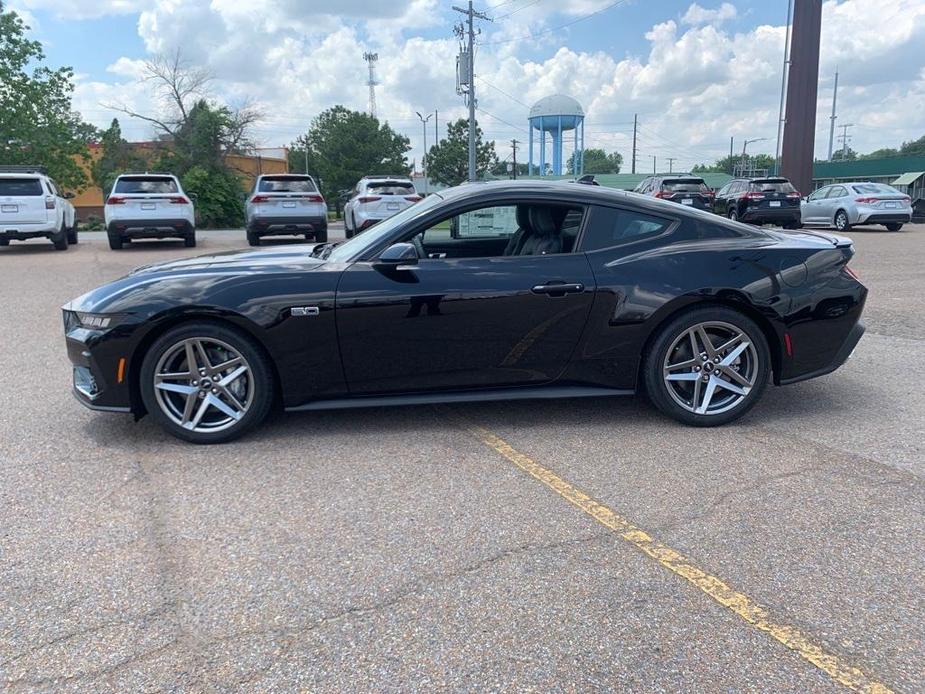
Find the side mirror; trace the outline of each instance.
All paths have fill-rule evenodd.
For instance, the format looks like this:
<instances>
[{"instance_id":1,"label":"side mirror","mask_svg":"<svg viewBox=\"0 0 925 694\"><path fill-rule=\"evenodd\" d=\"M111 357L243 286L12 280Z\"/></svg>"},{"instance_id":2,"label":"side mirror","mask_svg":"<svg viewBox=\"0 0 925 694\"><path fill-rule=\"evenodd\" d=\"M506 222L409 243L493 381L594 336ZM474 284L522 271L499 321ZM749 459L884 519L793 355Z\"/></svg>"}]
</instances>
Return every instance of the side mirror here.
<instances>
[{"instance_id":1,"label":"side mirror","mask_svg":"<svg viewBox=\"0 0 925 694\"><path fill-rule=\"evenodd\" d=\"M390 270L403 269L399 266L406 265L416 265L419 259L417 251L412 243L395 243L386 249L373 264L373 267L380 270Z\"/></svg>"},{"instance_id":2,"label":"side mirror","mask_svg":"<svg viewBox=\"0 0 925 694\"><path fill-rule=\"evenodd\" d=\"M198 195L195 193L189 193L188 196L189 199L193 201L197 201L198 199Z\"/></svg>"}]
</instances>

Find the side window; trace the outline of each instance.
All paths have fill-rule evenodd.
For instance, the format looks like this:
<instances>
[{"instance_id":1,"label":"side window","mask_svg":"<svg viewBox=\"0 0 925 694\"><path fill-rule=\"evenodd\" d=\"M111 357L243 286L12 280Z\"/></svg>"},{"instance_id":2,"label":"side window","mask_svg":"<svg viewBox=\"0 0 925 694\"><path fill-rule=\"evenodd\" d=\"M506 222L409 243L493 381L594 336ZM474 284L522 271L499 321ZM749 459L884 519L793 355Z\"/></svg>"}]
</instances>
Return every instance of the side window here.
<instances>
[{"instance_id":1,"label":"side window","mask_svg":"<svg viewBox=\"0 0 925 694\"><path fill-rule=\"evenodd\" d=\"M826 186L815 191L809 196L808 200L813 201L819 200L823 198L827 195L829 189Z\"/></svg>"},{"instance_id":2,"label":"side window","mask_svg":"<svg viewBox=\"0 0 925 694\"><path fill-rule=\"evenodd\" d=\"M730 187L730 184L728 184L724 186L716 193L717 197L721 197L726 195Z\"/></svg>"},{"instance_id":3,"label":"side window","mask_svg":"<svg viewBox=\"0 0 925 694\"><path fill-rule=\"evenodd\" d=\"M594 206L581 244L582 251L594 251L657 236L665 232L673 224L670 220L630 210Z\"/></svg>"},{"instance_id":4,"label":"side window","mask_svg":"<svg viewBox=\"0 0 925 694\"><path fill-rule=\"evenodd\" d=\"M843 197L847 195L846 189L842 186L836 186L831 189L826 198L839 198Z\"/></svg>"},{"instance_id":5,"label":"side window","mask_svg":"<svg viewBox=\"0 0 925 694\"><path fill-rule=\"evenodd\" d=\"M479 209L464 213L448 220L453 238L465 239L470 238L492 238L503 237L510 238L518 229L515 206L500 206Z\"/></svg>"}]
</instances>

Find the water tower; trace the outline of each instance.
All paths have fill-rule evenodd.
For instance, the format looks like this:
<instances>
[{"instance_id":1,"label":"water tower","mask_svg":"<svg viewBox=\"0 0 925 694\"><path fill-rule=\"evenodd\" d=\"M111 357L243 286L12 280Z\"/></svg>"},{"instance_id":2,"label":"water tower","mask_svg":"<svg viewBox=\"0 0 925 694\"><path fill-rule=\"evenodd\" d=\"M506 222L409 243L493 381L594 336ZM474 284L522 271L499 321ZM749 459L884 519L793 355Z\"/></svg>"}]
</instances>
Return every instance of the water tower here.
<instances>
[{"instance_id":1,"label":"water tower","mask_svg":"<svg viewBox=\"0 0 925 694\"><path fill-rule=\"evenodd\" d=\"M583 171L584 127L584 112L578 101L571 97L563 94L556 94L539 99L531 109L529 116L529 157L528 172L531 176L534 170L533 157L533 145L534 129L540 130L540 147L539 170L540 175L546 175L546 133L550 133L552 140L552 175L559 175L563 174L563 143L565 134L570 130L574 132L575 174L580 175Z\"/></svg>"}]
</instances>

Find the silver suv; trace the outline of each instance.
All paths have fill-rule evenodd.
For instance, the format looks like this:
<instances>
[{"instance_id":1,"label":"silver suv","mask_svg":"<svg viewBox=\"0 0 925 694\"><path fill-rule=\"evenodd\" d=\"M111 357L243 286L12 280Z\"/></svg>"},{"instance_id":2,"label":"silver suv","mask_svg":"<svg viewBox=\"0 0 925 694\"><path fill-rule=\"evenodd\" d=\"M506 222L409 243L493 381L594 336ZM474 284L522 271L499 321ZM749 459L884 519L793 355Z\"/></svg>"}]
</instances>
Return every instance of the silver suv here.
<instances>
[{"instance_id":1,"label":"silver suv","mask_svg":"<svg viewBox=\"0 0 925 694\"><path fill-rule=\"evenodd\" d=\"M373 175L362 178L351 192L351 196L344 208L344 216L345 234L348 239L376 223L392 216L423 199L416 193L412 180L406 176L382 175Z\"/></svg>"},{"instance_id":2,"label":"silver suv","mask_svg":"<svg viewBox=\"0 0 925 694\"><path fill-rule=\"evenodd\" d=\"M274 174L259 176L246 203L246 225L247 239L250 245L258 246L262 237L274 235L304 235L305 239L323 243L327 241L327 205L315 181L311 176L303 174Z\"/></svg>"},{"instance_id":3,"label":"silver suv","mask_svg":"<svg viewBox=\"0 0 925 694\"><path fill-rule=\"evenodd\" d=\"M11 240L24 240L43 237L51 240L56 250L67 250L69 244L76 244L78 240L75 207L70 203L73 193L62 193L53 179L47 176L44 168L32 166L1 166L0 171L0 246L7 246Z\"/></svg>"}]
</instances>

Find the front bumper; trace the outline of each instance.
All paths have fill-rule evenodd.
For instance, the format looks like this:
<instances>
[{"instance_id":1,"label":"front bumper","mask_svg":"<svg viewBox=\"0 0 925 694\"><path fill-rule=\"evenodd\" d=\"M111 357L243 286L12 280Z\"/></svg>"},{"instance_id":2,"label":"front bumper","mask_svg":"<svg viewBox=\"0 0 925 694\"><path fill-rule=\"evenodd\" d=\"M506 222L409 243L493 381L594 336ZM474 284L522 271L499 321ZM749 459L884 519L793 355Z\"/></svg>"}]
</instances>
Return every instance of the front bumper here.
<instances>
[{"instance_id":1,"label":"front bumper","mask_svg":"<svg viewBox=\"0 0 925 694\"><path fill-rule=\"evenodd\" d=\"M100 330L66 326L65 338L68 356L72 364L72 393L80 403L93 410L128 413L132 411L132 402L128 375L130 366L127 357L122 355L124 342L118 338L119 328Z\"/></svg>"}]
</instances>

